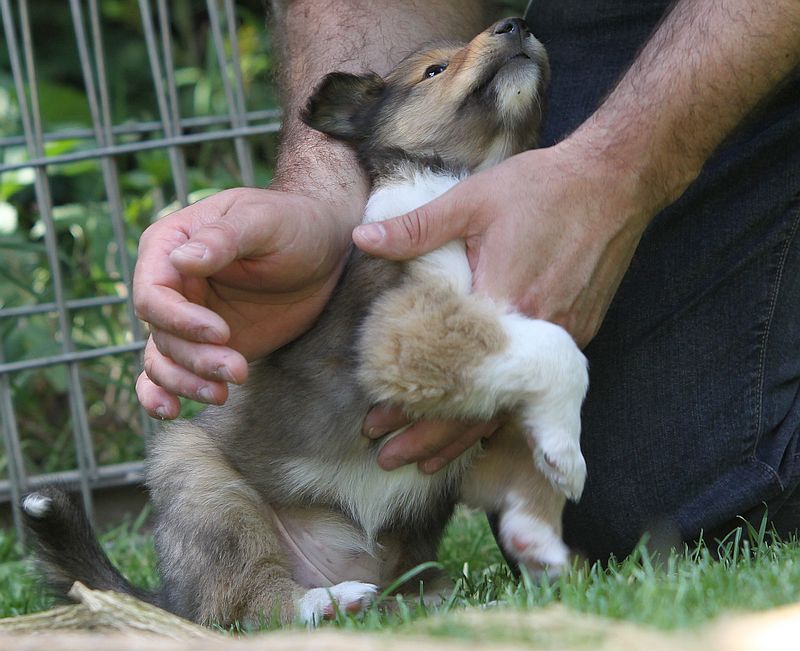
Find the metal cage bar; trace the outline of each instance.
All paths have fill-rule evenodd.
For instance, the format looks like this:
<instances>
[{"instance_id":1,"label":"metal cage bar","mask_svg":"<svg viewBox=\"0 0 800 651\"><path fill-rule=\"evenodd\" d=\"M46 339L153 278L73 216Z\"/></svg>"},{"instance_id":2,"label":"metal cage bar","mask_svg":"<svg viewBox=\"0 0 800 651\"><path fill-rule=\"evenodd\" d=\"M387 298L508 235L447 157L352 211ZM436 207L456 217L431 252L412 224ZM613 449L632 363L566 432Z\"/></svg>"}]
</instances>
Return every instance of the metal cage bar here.
<instances>
[{"instance_id":1,"label":"metal cage bar","mask_svg":"<svg viewBox=\"0 0 800 651\"><path fill-rule=\"evenodd\" d=\"M149 0L139 0L141 19L143 24L148 55L162 127L167 138L173 138L177 136L167 103L161 63L158 54ZM186 205L188 198L188 191L186 181L185 164L181 150L174 146L170 146L168 152L175 186L179 201L182 205Z\"/></svg>"},{"instance_id":2,"label":"metal cage bar","mask_svg":"<svg viewBox=\"0 0 800 651\"><path fill-rule=\"evenodd\" d=\"M229 113L233 127L242 129L246 127L243 117L244 107L239 105L228 74L228 61L225 51L217 0L206 0L210 20L213 38L221 78L227 103ZM238 135L234 140L236 152L243 183L250 186L254 185L254 178L251 154L247 142ZM234 30L231 42L233 51L238 54Z\"/></svg>"},{"instance_id":3,"label":"metal cage bar","mask_svg":"<svg viewBox=\"0 0 800 651\"><path fill-rule=\"evenodd\" d=\"M161 123L157 121L145 121L130 124L114 125L111 130L112 136L139 135L155 132L161 130ZM229 116L203 116L191 118L182 118L179 123L181 131L225 124L230 120ZM88 139L93 138L93 131L89 129L66 129L56 132L43 134L45 142L53 142L63 140ZM276 109L266 109L246 112L245 118L248 123L264 121L270 121L274 125L279 125L280 111ZM0 148L25 144L24 136L8 136L0 138ZM242 134L251 135L258 132L250 131Z\"/></svg>"},{"instance_id":4,"label":"metal cage bar","mask_svg":"<svg viewBox=\"0 0 800 651\"><path fill-rule=\"evenodd\" d=\"M22 27L28 89L31 97L29 106L25 90L25 80L9 0L2 0L2 13L10 60L27 149L31 156L40 157L44 154L38 97L29 26L28 0L22 0L20 4L20 20ZM51 276L63 354L67 355L73 352L68 315L65 304L64 290L58 257L49 181L44 167L36 167L35 172L35 195L44 226L48 263ZM73 436L78 452L77 462L80 472L80 487L84 502L90 512L92 498L89 483L95 469L94 459L91 455L91 441L85 412L82 412L83 396L76 362L68 362L68 392ZM25 487L24 468L20 468L21 485ZM18 509L19 505L15 503L12 508Z\"/></svg>"},{"instance_id":5,"label":"metal cage bar","mask_svg":"<svg viewBox=\"0 0 800 651\"><path fill-rule=\"evenodd\" d=\"M113 99L110 91L101 0L71 0L66 5L73 30L58 37L72 37L91 124L47 132L43 127L31 10L30 0L0 0L0 16L5 43L0 40L0 50L6 49L20 121L20 132L0 134L0 174L30 170L36 213L44 229L44 258L49 275L50 296L38 303L0 306L0 324L23 325L28 318L53 318L58 346L29 358L9 358L0 340L0 422L7 479L0 479L0 502L11 502L15 526L20 526L19 500L26 491L51 481L62 481L78 487L91 514L92 489L142 482L142 460L109 464L98 463L81 371L82 365L101 358L142 353L144 334L134 312L130 289L133 272L120 171L139 152L165 151L176 204L185 206L191 194L185 147L219 141L231 141L239 175L245 185L255 185L255 171L249 139L279 131L280 111L272 106L248 111L244 76L241 70L235 6L231 0L206 0L205 11L213 57L226 107L222 114L182 116L175 57L177 32L173 33L172 15L177 4L161 0L142 0L128 0L138 11L142 33L142 49L148 63L156 114L147 119L113 123ZM101 209L110 226L113 262L121 287L110 294L70 298L67 279L62 273L51 178L60 166L81 161L97 161L102 185ZM68 430L75 446L75 469L29 475L25 463L24 443L28 434L17 418L14 389L14 374L53 368L65 368L70 420ZM116 339L88 348L73 341L73 321L81 310L108 309L122 310L127 320L124 341ZM70 140L79 140L78 150L52 154L47 145ZM4 154L7 148L25 155L9 160ZM152 423L140 409L145 433Z\"/></svg>"}]
</instances>

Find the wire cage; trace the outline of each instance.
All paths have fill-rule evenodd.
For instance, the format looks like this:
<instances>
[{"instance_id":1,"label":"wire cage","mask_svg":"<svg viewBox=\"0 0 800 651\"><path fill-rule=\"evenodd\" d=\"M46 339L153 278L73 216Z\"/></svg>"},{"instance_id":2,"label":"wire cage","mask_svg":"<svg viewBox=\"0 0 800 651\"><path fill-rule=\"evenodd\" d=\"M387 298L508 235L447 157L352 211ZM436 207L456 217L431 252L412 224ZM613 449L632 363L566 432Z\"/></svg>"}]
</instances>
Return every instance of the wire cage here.
<instances>
[{"instance_id":1,"label":"wire cage","mask_svg":"<svg viewBox=\"0 0 800 651\"><path fill-rule=\"evenodd\" d=\"M215 190L234 185L263 185L269 180L280 116L269 80L269 46L261 2L136 0L0 0L0 349L0 420L5 448L0 456L0 502L10 502L18 531L20 497L40 484L57 480L78 488L90 513L93 489L141 482L143 442L153 425L137 404L133 389L146 333L134 315L130 288L137 238L150 221Z\"/></svg>"}]
</instances>

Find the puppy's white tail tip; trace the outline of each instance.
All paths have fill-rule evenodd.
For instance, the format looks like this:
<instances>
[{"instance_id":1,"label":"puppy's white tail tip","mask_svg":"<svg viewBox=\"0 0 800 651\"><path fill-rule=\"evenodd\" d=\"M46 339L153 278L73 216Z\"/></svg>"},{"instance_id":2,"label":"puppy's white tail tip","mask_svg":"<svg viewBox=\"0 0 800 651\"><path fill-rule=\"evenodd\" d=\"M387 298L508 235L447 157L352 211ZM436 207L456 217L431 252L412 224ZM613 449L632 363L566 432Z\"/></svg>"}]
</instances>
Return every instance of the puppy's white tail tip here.
<instances>
[{"instance_id":1,"label":"puppy's white tail tip","mask_svg":"<svg viewBox=\"0 0 800 651\"><path fill-rule=\"evenodd\" d=\"M46 517L49 514L52 503L52 499L41 494L37 493L31 493L24 498L22 504L22 508L25 513L31 517L39 519Z\"/></svg>"}]
</instances>

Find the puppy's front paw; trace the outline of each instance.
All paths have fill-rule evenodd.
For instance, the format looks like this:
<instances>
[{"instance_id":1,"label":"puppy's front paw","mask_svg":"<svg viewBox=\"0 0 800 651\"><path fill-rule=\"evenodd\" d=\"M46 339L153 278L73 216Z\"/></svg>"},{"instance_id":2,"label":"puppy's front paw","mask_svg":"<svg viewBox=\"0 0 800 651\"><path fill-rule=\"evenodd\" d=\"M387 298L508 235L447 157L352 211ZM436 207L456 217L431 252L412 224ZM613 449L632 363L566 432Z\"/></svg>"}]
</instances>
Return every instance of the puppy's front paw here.
<instances>
[{"instance_id":1,"label":"puppy's front paw","mask_svg":"<svg viewBox=\"0 0 800 651\"><path fill-rule=\"evenodd\" d=\"M581 406L588 387L588 372L586 359L567 332L555 325L538 322L540 333L539 343L548 351L548 355L542 355L540 348L535 351L540 354L538 382L531 386L522 402L522 417L537 468L544 474L558 491L575 502L582 494L586 476L586 465L580 450Z\"/></svg>"},{"instance_id":2,"label":"puppy's front paw","mask_svg":"<svg viewBox=\"0 0 800 651\"><path fill-rule=\"evenodd\" d=\"M580 416L581 406L588 383L588 376L583 358L578 349L561 371L560 380L547 391L533 397L524 410L523 418L537 468L544 474L557 490L571 500L577 501L583 492L586 476L586 464L580 449L581 420Z\"/></svg>"},{"instance_id":3,"label":"puppy's front paw","mask_svg":"<svg viewBox=\"0 0 800 651\"><path fill-rule=\"evenodd\" d=\"M569 437L550 434L549 436L532 436L534 460L537 467L557 490L573 501L578 501L583 491L587 471L585 462L578 443Z\"/></svg>"},{"instance_id":4,"label":"puppy's front paw","mask_svg":"<svg viewBox=\"0 0 800 651\"><path fill-rule=\"evenodd\" d=\"M299 619L304 623L310 626L317 626L321 621L335 618L336 610L345 613L358 613L363 611L374 599L377 592L377 585L352 581L346 581L327 588L316 588L308 590L299 601L297 609Z\"/></svg>"}]
</instances>

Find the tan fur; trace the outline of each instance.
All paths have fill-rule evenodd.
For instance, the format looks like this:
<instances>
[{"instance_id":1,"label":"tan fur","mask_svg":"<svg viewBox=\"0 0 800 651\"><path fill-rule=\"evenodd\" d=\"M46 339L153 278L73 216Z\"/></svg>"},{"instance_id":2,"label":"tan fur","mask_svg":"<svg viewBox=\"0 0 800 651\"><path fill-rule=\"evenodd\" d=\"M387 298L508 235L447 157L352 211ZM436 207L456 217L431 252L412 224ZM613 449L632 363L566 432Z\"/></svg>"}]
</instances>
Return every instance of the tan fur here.
<instances>
[{"instance_id":1,"label":"tan fur","mask_svg":"<svg viewBox=\"0 0 800 651\"><path fill-rule=\"evenodd\" d=\"M203 623L245 621L254 622L277 615L282 623L293 621L295 601L305 590L293 580L286 553L273 524L271 511L260 497L230 465L206 432L187 422L171 428L169 436L159 438L151 453L148 473L154 506L167 515L157 525L163 529L177 529L170 535L180 537L182 545L171 548L172 558L160 558L160 566L173 576L195 579L198 601L194 618ZM217 572L211 567L197 574L198 561L205 558L209 564L223 562L229 556L240 563L234 572ZM180 519L169 520L170 512L180 512Z\"/></svg>"},{"instance_id":2,"label":"tan fur","mask_svg":"<svg viewBox=\"0 0 800 651\"><path fill-rule=\"evenodd\" d=\"M480 158L492 145L499 132L492 118L483 110L466 111L460 102L484 80L487 70L499 66L506 55L504 48L499 47L488 33L483 32L465 46L439 47L408 56L386 79L387 83L406 89L408 94L401 106L380 124L373 138L390 140L393 144L409 151L423 152L427 147L445 160L469 161L469 167L476 168L482 162ZM508 141L503 158L535 145L535 131L529 129L523 137L516 137ZM539 45L532 53L540 64L540 74L547 76L547 61L543 48ZM531 121L539 121L542 106L529 102L527 108ZM441 74L428 78L424 72L432 65L447 65ZM457 129L449 130L452 125L452 114L459 112ZM505 116L499 116L501 123ZM444 130L447 138L442 138Z\"/></svg>"},{"instance_id":3,"label":"tan fur","mask_svg":"<svg viewBox=\"0 0 800 651\"><path fill-rule=\"evenodd\" d=\"M363 327L360 346L360 379L376 399L401 404L410 415L445 418L454 416L478 418L487 414L467 414L460 403L473 389L473 371L490 355L502 351L508 340L496 320L497 308L492 302L476 295L459 295L448 283L428 278L423 284L413 277L400 287L388 292L377 301Z\"/></svg>"}]
</instances>

